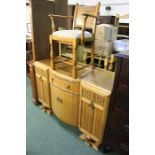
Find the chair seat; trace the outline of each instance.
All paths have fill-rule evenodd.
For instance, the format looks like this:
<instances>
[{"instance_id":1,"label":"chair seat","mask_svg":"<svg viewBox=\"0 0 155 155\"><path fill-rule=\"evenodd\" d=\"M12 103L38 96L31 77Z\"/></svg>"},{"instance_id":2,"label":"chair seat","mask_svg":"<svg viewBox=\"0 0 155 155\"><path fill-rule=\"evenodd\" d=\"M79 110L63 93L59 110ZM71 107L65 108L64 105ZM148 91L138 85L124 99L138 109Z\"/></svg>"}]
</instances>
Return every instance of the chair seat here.
<instances>
[{"instance_id":1,"label":"chair seat","mask_svg":"<svg viewBox=\"0 0 155 155\"><path fill-rule=\"evenodd\" d=\"M59 37L62 38L60 37L65 38L80 39L81 37L81 35L82 31L80 30L59 30L61 31L56 31L52 33L52 37ZM84 33L84 37L87 39L91 39L92 38L92 34L89 32L85 31Z\"/></svg>"}]
</instances>

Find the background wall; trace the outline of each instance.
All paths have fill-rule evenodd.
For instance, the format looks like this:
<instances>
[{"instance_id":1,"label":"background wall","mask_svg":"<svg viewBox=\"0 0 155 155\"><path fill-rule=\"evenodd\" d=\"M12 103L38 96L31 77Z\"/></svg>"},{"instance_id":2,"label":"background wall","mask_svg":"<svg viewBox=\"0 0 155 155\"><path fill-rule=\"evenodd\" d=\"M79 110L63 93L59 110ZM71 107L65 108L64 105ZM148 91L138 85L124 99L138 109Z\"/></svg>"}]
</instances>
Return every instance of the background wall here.
<instances>
[{"instance_id":1,"label":"background wall","mask_svg":"<svg viewBox=\"0 0 155 155\"><path fill-rule=\"evenodd\" d=\"M129 0L68 0L68 4L74 4L78 3L82 5L93 5L97 3L99 1L101 2L100 15L114 15L118 14L123 15L129 13ZM28 4L26 7L26 23L31 23L30 16L30 8ZM111 8L111 10L109 11L105 10L106 6L110 6ZM26 26L26 32L27 32L26 34L30 36L31 34L32 33L28 32L27 25ZM29 1L30 0L26 0L27 4ZM121 21L123 22L127 22L128 24L128 21Z\"/></svg>"},{"instance_id":2,"label":"background wall","mask_svg":"<svg viewBox=\"0 0 155 155\"><path fill-rule=\"evenodd\" d=\"M78 3L82 5L92 5L97 3L97 1L100 1L101 2L100 15L114 15L118 14L123 15L129 13L129 0L68 0L68 4L74 4ZM110 6L111 8L110 12L109 10L108 12L105 8L107 7L105 6Z\"/></svg>"},{"instance_id":3,"label":"background wall","mask_svg":"<svg viewBox=\"0 0 155 155\"><path fill-rule=\"evenodd\" d=\"M31 11L30 6L28 0L25 2L27 3L26 8L26 34L27 36L31 36Z\"/></svg>"}]
</instances>

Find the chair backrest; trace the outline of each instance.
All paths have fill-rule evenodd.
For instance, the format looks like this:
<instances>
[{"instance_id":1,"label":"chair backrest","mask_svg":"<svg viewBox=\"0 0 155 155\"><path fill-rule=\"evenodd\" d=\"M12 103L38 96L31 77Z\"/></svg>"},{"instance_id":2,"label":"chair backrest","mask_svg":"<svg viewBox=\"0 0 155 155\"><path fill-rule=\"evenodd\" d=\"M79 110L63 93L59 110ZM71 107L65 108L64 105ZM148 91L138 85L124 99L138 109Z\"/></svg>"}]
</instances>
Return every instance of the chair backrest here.
<instances>
[{"instance_id":1,"label":"chair backrest","mask_svg":"<svg viewBox=\"0 0 155 155\"><path fill-rule=\"evenodd\" d=\"M98 4L94 6L84 6L77 4L76 5L74 15L73 25L73 29L81 28L83 23L84 16L82 14L86 13L89 14L96 16L100 15L99 14L100 2L98 2ZM91 29L93 34L95 33L96 23L97 19L92 17L88 17L86 24L86 29Z\"/></svg>"},{"instance_id":2,"label":"chair backrest","mask_svg":"<svg viewBox=\"0 0 155 155\"><path fill-rule=\"evenodd\" d=\"M120 16L118 13L116 16L115 25L117 28L118 31L120 29L118 28L123 28L129 30L129 25L123 25L119 23L121 19L122 19L128 20L129 18L129 14L127 14ZM129 39L129 35L126 35L118 33L117 38Z\"/></svg>"}]
</instances>

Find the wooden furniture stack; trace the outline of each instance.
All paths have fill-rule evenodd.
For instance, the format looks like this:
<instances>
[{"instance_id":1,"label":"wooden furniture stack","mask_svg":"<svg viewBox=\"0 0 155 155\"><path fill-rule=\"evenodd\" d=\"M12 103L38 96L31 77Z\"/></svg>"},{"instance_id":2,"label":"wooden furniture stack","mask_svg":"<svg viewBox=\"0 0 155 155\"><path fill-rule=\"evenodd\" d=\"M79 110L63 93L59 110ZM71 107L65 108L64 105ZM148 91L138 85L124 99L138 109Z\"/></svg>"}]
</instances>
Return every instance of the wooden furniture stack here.
<instances>
[{"instance_id":1,"label":"wooden furniture stack","mask_svg":"<svg viewBox=\"0 0 155 155\"><path fill-rule=\"evenodd\" d=\"M79 63L76 64L76 50L75 45L73 51L74 55L70 66L70 61L66 60L61 61L61 63L56 63L53 58L53 54L57 54L55 49L52 49L50 58L50 52L48 36L51 32L48 14L54 13L59 10L60 2L63 7L61 14L61 18L65 16L65 8L67 3L66 1L56 0L52 2L50 1L39 0L40 2L39 4L38 0L31 0L32 12L33 44L33 58L34 62L30 68L31 74L32 91L33 95L33 100L36 104L39 101L42 105L45 111L47 110L51 115L52 111L59 119L68 124L79 128L82 133L83 134L79 137L83 140L89 145L97 149L98 149L102 142L102 138L104 134L108 111L109 107L109 103L114 81L115 73L110 71L97 68L92 68L93 63L94 59L94 53L92 47L92 59L91 66L85 67L85 64ZM85 18L96 20L95 15L84 14ZM61 43L68 43L68 40L66 41L59 38ZM83 37L77 40L84 42ZM105 64L107 70L108 69L108 61ZM79 68L83 68L78 70L78 74L74 71ZM73 43L78 43L74 40L69 40ZM53 21L54 15L50 15ZM56 26L52 24L57 30L57 23ZM98 6L96 11L99 10ZM51 43L51 36L50 38L50 43ZM54 46L54 44L50 45ZM69 73L73 73L70 75Z\"/></svg>"},{"instance_id":2,"label":"wooden furniture stack","mask_svg":"<svg viewBox=\"0 0 155 155\"><path fill-rule=\"evenodd\" d=\"M118 152L122 155L128 155L129 153L129 59L128 52L124 52L117 54L117 59L116 74L113 91L111 97L111 98L108 117L107 121L106 130L104 134L102 148L104 152L109 151L107 150L112 149Z\"/></svg>"}]
</instances>

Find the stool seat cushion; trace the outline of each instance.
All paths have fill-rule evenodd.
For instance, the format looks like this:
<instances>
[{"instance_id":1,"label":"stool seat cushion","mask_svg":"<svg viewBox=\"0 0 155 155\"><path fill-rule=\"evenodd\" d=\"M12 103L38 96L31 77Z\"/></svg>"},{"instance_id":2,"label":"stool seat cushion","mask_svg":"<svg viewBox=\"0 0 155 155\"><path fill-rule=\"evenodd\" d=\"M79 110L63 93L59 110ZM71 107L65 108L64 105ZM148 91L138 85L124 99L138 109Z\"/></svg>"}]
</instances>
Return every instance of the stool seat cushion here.
<instances>
[{"instance_id":1,"label":"stool seat cushion","mask_svg":"<svg viewBox=\"0 0 155 155\"><path fill-rule=\"evenodd\" d=\"M57 37L55 36L60 37L62 37L65 38L63 37L67 38L80 39L81 37L81 35L82 31L80 30L59 30L61 31L56 31L52 33L52 37ZM87 38L92 38L92 34L90 32L86 31L84 31L84 38L89 39Z\"/></svg>"}]
</instances>

